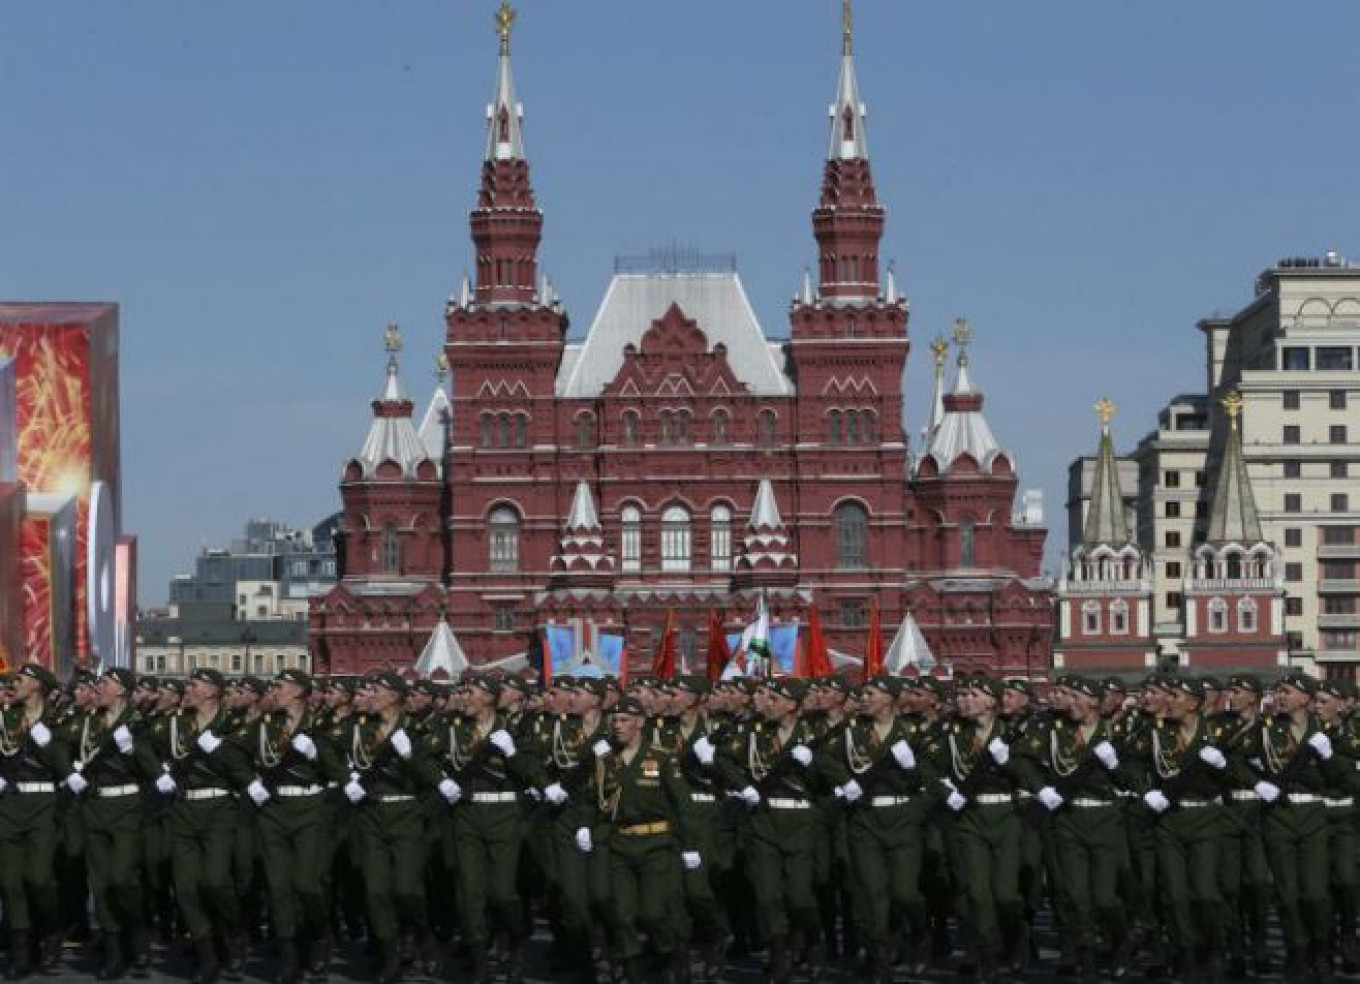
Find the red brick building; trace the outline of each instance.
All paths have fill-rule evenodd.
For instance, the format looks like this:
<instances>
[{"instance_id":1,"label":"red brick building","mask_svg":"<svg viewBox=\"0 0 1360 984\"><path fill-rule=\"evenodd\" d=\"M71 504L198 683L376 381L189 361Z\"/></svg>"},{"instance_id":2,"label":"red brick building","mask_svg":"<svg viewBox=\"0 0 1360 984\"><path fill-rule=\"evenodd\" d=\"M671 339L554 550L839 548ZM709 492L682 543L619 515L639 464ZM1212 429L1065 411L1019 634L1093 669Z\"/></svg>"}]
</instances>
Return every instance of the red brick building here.
<instances>
[{"instance_id":1,"label":"red brick building","mask_svg":"<svg viewBox=\"0 0 1360 984\"><path fill-rule=\"evenodd\" d=\"M1012 459L994 438L969 375L966 331L958 332L958 379L943 393L946 346L936 348L936 401L923 450L914 460L904 426L902 380L909 351L908 304L880 253L886 214L873 182L865 123L848 36L834 105L822 193L812 218L821 261L790 308L790 339L776 342L765 336L731 260L674 255L621 263L585 336L569 341L566 313L537 264L544 216L534 196L505 35L471 228L476 276L446 308L450 394L439 392L418 428L393 355L368 439L342 476L341 583L312 607L311 622L316 667L335 672L414 662L442 617L474 664L510 660L530 652L540 625L580 618L626 630L633 665L645 666L668 610L681 628L680 650L703 654L709 611L720 610L730 632L747 622L762 594L776 623L803 620L815 601L833 651L859 657L874 602L889 633L910 610L939 660L959 671L976 668L1039 675L1049 666L1053 619L1050 586L1039 575L1045 533L1037 516L1014 517L1017 479Z\"/></svg>"}]
</instances>

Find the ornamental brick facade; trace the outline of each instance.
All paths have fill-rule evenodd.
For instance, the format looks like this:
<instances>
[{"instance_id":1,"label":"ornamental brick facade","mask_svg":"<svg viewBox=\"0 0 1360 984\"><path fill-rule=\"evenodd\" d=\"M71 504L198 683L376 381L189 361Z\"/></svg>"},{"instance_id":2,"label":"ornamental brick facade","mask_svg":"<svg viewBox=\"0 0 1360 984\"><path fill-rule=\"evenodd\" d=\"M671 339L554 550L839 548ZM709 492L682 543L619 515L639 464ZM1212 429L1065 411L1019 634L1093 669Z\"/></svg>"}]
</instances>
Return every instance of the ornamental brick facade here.
<instances>
[{"instance_id":1,"label":"ornamental brick facade","mask_svg":"<svg viewBox=\"0 0 1360 984\"><path fill-rule=\"evenodd\" d=\"M710 611L718 609L729 632L742 628L762 595L775 622L805 621L814 602L842 667L864 652L871 605L877 604L886 632L913 613L937 659L957 672L976 669L1039 677L1049 667L1053 618L1050 584L1039 576L1045 533L1036 516L1014 516L1017 479L1012 459L993 438L967 370L967 332L959 333L958 379L943 394L944 350L936 356L937 399L921 454L913 458L904 426L902 381L910 348L907 302L879 255L886 216L873 182L854 64L847 44L834 108L822 193L812 218L821 259L790 308L790 338L777 343L764 336L732 262L676 255L620 266L586 335L570 339L566 314L550 283L537 272L544 217L534 197L507 44L503 46L471 232L477 275L446 308L448 379L418 426L398 376L395 350L364 450L343 469L339 585L312 606L310 622L317 671L339 673L413 664L441 620L446 620L473 664L523 665L543 624L580 618L625 631L633 667L645 667L668 611L681 627L680 649L701 663Z\"/></svg>"}]
</instances>

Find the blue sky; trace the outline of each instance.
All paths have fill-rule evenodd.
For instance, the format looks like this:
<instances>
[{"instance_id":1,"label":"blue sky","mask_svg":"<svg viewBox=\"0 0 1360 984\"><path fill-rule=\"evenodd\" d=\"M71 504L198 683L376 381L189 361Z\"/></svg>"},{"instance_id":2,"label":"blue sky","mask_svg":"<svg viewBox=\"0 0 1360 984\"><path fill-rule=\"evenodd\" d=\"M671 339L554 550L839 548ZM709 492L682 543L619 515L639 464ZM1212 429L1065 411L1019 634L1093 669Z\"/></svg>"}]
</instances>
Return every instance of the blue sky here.
<instances>
[{"instance_id":1,"label":"blue sky","mask_svg":"<svg viewBox=\"0 0 1360 984\"><path fill-rule=\"evenodd\" d=\"M443 303L470 262L467 229L494 69L493 0L105 2L51 1L0 5L0 298L121 301L125 527L141 536L143 604L163 601L168 575L190 567L199 542L225 543L251 514L307 525L337 508L340 464L359 447L382 372L381 326L394 319L407 330L406 382L422 399L431 388ZM859 1L857 57L879 192L890 212L885 246L913 303L907 426L918 432L929 398L928 340L961 314L975 323L974 371L1000 439L1017 454L1023 485L1044 488L1054 543L1064 541L1065 465L1097 443L1093 399L1108 394L1122 406L1115 427L1121 449L1136 443L1170 394L1203 387L1198 317L1246 304L1257 272L1283 255L1360 254L1359 3L1322 0L1300 7L1265 0L968 2ZM811 229L840 45L837 0L523 0L514 57L538 199L548 215L543 256L580 331L591 321L616 256L673 241L734 253L767 333L786 334L786 305L815 249Z\"/></svg>"}]
</instances>

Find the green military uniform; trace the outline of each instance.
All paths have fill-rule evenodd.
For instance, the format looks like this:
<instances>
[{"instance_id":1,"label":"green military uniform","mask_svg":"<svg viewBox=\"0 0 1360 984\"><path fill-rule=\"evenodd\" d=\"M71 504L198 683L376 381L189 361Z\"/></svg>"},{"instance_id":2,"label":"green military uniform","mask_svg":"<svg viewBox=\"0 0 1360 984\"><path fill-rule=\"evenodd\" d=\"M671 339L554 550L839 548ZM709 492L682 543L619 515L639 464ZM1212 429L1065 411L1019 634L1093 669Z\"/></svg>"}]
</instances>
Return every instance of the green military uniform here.
<instances>
[{"instance_id":1,"label":"green military uniform","mask_svg":"<svg viewBox=\"0 0 1360 984\"><path fill-rule=\"evenodd\" d=\"M679 845L684 843L682 824L690 793L674 756L646 740L629 759L623 751L612 749L596 758L588 789L596 810L595 823L581 830L590 830L589 849L604 853L609 867L611 889L611 923L615 931L615 956L625 965L630 983L646 980L641 965L644 931L662 966L670 968L678 958L688 961L675 920L681 897ZM625 698L616 711L642 715L635 701ZM585 853L586 845L577 840L577 848Z\"/></svg>"},{"instance_id":2,"label":"green military uniform","mask_svg":"<svg viewBox=\"0 0 1360 984\"><path fill-rule=\"evenodd\" d=\"M27 722L23 705L0 709L0 889L3 893L4 911L11 935L11 962L13 975L20 978L31 965L31 946L40 939L44 945L44 965L51 964L54 942L60 943L54 866L58 840L57 787L71 773L72 757L57 716L46 705L39 721ZM55 689L56 682L44 669L40 678L44 685ZM20 671L36 677L39 673L26 667Z\"/></svg>"},{"instance_id":3,"label":"green military uniform","mask_svg":"<svg viewBox=\"0 0 1360 984\"><path fill-rule=\"evenodd\" d=\"M758 925L769 950L770 971L774 981L786 980L790 973L790 944L795 930L807 950L805 957L815 970L822 960L820 913L814 887L816 854L825 829L814 802L816 761L814 756L815 734L808 722L798 719L786 733L777 724L761 720L729 736L720 750L719 764L724 784L746 802L749 808L742 837L746 861L746 872L754 892ZM797 702L803 696L802 680L774 679L761 684L770 690Z\"/></svg>"},{"instance_id":4,"label":"green military uniform","mask_svg":"<svg viewBox=\"0 0 1360 984\"><path fill-rule=\"evenodd\" d=\"M927 820L939 803L933 764L925 757L926 737L918 721L898 715L884 728L869 717L856 718L830 733L820 752L825 770L845 806L845 828L854 886L855 920L868 945L874 981L890 981L893 955L891 941L899 930L905 932L912 965L920 965L927 956L929 929L921 880ZM886 678L870 684L885 688L896 697L898 681Z\"/></svg>"},{"instance_id":5,"label":"green military uniform","mask_svg":"<svg viewBox=\"0 0 1360 984\"><path fill-rule=\"evenodd\" d=\"M346 774L337 752L308 709L293 727L284 713L261 716L250 729L248 744L259 779L246 788L248 796L258 807L256 828L270 901L271 922L281 950L283 967L279 977L291 981L300 975L298 944L300 940L314 941L322 937L327 909L323 892L329 812L325 795L328 783L345 779Z\"/></svg>"},{"instance_id":6,"label":"green military uniform","mask_svg":"<svg viewBox=\"0 0 1360 984\"><path fill-rule=\"evenodd\" d=\"M453 779L461 788L462 800L452 814L445 853L457 879L459 923L463 941L473 954L475 978L483 980L491 930L490 913L506 937L508 951L518 959L523 940L524 923L518 891L520 854L523 848L526 813L521 801L521 790L535 785L541 776L531 753L518 747L502 713L497 712L487 728L468 718L451 718L444 730L444 749Z\"/></svg>"},{"instance_id":7,"label":"green military uniform","mask_svg":"<svg viewBox=\"0 0 1360 984\"><path fill-rule=\"evenodd\" d=\"M966 920L972 931L979 979L988 981L994 975L1003 947L1009 960L1014 963L1023 941L1022 904L1019 883L1021 825L1014 801L1019 782L1009 764L1009 749L1001 739L1005 727L998 719L985 729L971 721L955 721L926 749L937 770L948 783L948 805L953 814L946 830Z\"/></svg>"}]
</instances>

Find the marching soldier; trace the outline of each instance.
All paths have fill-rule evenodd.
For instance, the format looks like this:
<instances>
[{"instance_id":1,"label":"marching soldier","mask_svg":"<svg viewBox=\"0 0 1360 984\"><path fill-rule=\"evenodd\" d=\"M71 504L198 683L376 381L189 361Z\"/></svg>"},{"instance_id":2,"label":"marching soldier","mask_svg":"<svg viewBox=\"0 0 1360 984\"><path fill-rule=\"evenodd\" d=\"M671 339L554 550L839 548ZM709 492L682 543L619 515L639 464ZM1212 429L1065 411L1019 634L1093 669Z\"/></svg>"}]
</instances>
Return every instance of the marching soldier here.
<instances>
[{"instance_id":1,"label":"marching soldier","mask_svg":"<svg viewBox=\"0 0 1360 984\"><path fill-rule=\"evenodd\" d=\"M1357 966L1356 932L1357 928L1357 849L1355 797L1357 782L1355 762L1360 758L1360 738L1348 717L1356 696L1356 686L1351 680L1319 680L1315 707L1321 728L1331 743L1342 768L1334 766L1328 769L1328 791L1324 797L1328 823L1327 855L1335 935L1344 971L1353 974Z\"/></svg>"},{"instance_id":2,"label":"marching soldier","mask_svg":"<svg viewBox=\"0 0 1360 984\"><path fill-rule=\"evenodd\" d=\"M232 732L223 699L227 683L218 671L206 668L194 672L186 688L183 709L168 717L157 731L164 772L155 782L157 793L169 799L167 826L176 899L198 959L196 984L211 984L219 978L218 945L222 944L228 953L228 975L238 980L244 964L246 943L240 923L240 910L233 883L232 860L237 812L235 797L255 778L249 750Z\"/></svg>"},{"instance_id":3,"label":"marching soldier","mask_svg":"<svg viewBox=\"0 0 1360 984\"><path fill-rule=\"evenodd\" d=\"M623 963L629 984L658 979L644 970L642 935L645 931L661 970L660 978L669 984L680 984L688 967L688 956L673 919L680 908L680 863L691 870L701 869L703 858L696 850L686 850L677 859L677 843L684 843L681 821L689 792L673 755L646 738L647 712L636 698L625 695L610 714L611 746L596 756L588 789L598 813L596 824L580 826L575 834L576 847L583 853L604 852L610 872L612 921L616 934L616 957Z\"/></svg>"},{"instance_id":4,"label":"marching soldier","mask_svg":"<svg viewBox=\"0 0 1360 984\"><path fill-rule=\"evenodd\" d=\"M799 717L800 704L806 694L805 682L797 679L775 678L760 682L753 701L759 719L724 743L720 769L726 786L746 805L744 840L747 874L755 895L757 919L768 950L768 975L775 984L784 984L792 978L792 946L799 941L804 949L804 966L813 980L820 978L823 958L819 908L813 886L818 837L824 828L815 812L815 736L810 725Z\"/></svg>"},{"instance_id":5,"label":"marching soldier","mask_svg":"<svg viewBox=\"0 0 1360 984\"><path fill-rule=\"evenodd\" d=\"M71 752L50 702L53 694L59 690L59 683L49 671L35 664L25 664L7 687L13 702L0 709L0 885L10 936L10 980L23 980L34 972L35 947L40 950L43 970L53 969L61 943L55 876L55 859L58 836L57 785L71 773Z\"/></svg>"},{"instance_id":6,"label":"marching soldier","mask_svg":"<svg viewBox=\"0 0 1360 984\"><path fill-rule=\"evenodd\" d=\"M921 883L926 821L938 804L933 766L925 757L926 738L917 722L896 715L893 708L903 686L900 679L884 676L869 680L860 691L860 715L831 734L822 751L826 772L847 809L846 831L855 891L856 921L868 948L870 978L878 984L891 984L894 953L893 940L902 932L913 974L923 973L929 952L929 929Z\"/></svg>"},{"instance_id":7,"label":"marching soldier","mask_svg":"<svg viewBox=\"0 0 1360 984\"><path fill-rule=\"evenodd\" d=\"M337 752L323 730L317 727L309 702L313 683L308 673L291 668L278 674L264 701L263 713L249 730L247 740L257 777L247 785L247 797L258 809L256 826L270 900L270 916L280 955L278 984L297 984L303 974L299 946L322 939L327 908L322 892L329 813L324 795L329 781L344 781L346 773Z\"/></svg>"}]
</instances>

